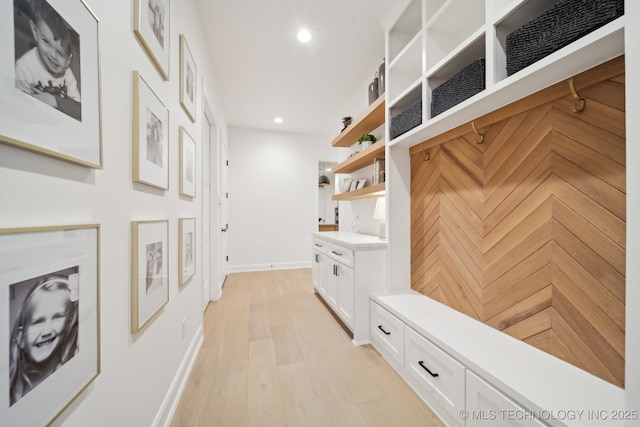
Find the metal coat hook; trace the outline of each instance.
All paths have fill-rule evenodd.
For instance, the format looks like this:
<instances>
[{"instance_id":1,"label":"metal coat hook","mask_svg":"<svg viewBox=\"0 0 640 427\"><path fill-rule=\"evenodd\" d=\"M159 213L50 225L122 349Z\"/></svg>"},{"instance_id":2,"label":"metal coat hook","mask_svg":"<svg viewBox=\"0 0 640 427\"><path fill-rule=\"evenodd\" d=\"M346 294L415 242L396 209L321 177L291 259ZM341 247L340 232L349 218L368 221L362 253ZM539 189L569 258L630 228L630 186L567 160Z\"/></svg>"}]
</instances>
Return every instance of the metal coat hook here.
<instances>
[{"instance_id":1,"label":"metal coat hook","mask_svg":"<svg viewBox=\"0 0 640 427\"><path fill-rule=\"evenodd\" d=\"M480 133L477 129L473 120L471 123L474 133L480 137L474 141L478 144L482 144L484 141L484 134Z\"/></svg>"},{"instance_id":2,"label":"metal coat hook","mask_svg":"<svg viewBox=\"0 0 640 427\"><path fill-rule=\"evenodd\" d=\"M424 147L422 142L421 145L422 153L421 151L422 159L423 161L427 161L430 160L430 151L425 151Z\"/></svg>"},{"instance_id":3,"label":"metal coat hook","mask_svg":"<svg viewBox=\"0 0 640 427\"><path fill-rule=\"evenodd\" d=\"M575 88L574 83L574 79L572 78L568 80L570 91L573 97L577 100L578 100L578 103L573 105L571 108L574 113L578 113L583 111L585 107L585 100L579 96Z\"/></svg>"}]
</instances>

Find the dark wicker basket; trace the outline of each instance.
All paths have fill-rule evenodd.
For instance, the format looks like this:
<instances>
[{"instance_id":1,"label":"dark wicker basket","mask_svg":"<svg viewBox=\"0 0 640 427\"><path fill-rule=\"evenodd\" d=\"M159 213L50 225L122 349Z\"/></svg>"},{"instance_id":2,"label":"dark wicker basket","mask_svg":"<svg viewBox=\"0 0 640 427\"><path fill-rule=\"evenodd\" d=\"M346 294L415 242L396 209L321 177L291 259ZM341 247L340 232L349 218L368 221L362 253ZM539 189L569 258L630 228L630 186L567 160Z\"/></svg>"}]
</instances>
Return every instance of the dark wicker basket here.
<instances>
[{"instance_id":1,"label":"dark wicker basket","mask_svg":"<svg viewBox=\"0 0 640 427\"><path fill-rule=\"evenodd\" d=\"M511 75L558 50L624 14L624 0L561 0L548 11L509 34L506 38L506 59L507 75Z\"/></svg>"},{"instance_id":2,"label":"dark wicker basket","mask_svg":"<svg viewBox=\"0 0 640 427\"><path fill-rule=\"evenodd\" d=\"M390 138L394 139L412 129L422 123L422 100L418 100L405 110L391 119Z\"/></svg>"},{"instance_id":3,"label":"dark wicker basket","mask_svg":"<svg viewBox=\"0 0 640 427\"><path fill-rule=\"evenodd\" d=\"M485 74L485 58L480 58L464 68L444 83L432 90L431 103L431 116L432 118L485 89L486 85Z\"/></svg>"}]
</instances>

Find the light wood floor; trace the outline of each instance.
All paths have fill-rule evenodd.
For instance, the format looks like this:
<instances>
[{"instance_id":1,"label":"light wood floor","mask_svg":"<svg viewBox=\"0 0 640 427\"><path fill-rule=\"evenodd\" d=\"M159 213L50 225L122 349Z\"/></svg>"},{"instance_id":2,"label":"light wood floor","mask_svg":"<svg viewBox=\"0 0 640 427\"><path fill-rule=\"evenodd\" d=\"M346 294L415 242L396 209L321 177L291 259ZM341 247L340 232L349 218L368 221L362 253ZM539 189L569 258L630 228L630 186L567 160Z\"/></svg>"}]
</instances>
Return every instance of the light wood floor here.
<instances>
[{"instance_id":1,"label":"light wood floor","mask_svg":"<svg viewBox=\"0 0 640 427\"><path fill-rule=\"evenodd\" d=\"M220 301L210 303L205 313L204 328L204 342L170 427L220 426L443 426L441 422L371 345L353 346L350 339L312 290L311 273L308 269L233 274L228 277Z\"/></svg>"}]
</instances>

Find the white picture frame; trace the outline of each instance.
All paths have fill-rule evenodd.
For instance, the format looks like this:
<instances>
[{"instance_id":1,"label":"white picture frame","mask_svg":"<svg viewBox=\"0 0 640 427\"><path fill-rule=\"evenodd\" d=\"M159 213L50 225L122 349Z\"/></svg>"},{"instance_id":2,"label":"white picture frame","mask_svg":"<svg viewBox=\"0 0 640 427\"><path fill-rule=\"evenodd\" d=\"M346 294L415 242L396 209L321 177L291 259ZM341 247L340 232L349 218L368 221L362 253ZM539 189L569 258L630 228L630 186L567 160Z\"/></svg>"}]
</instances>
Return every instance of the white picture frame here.
<instances>
[{"instance_id":1,"label":"white picture frame","mask_svg":"<svg viewBox=\"0 0 640 427\"><path fill-rule=\"evenodd\" d=\"M169 301L169 295L168 254L169 250L168 235L168 220L156 220L154 221L133 221L131 227L132 243L131 252L132 256L131 265L131 331L138 334L151 320Z\"/></svg>"},{"instance_id":2,"label":"white picture frame","mask_svg":"<svg viewBox=\"0 0 640 427\"><path fill-rule=\"evenodd\" d=\"M102 161L100 95L99 21L82 0L43 0L37 8L32 8L29 0L0 1L0 15L5 24L0 27L0 39L6 41L0 44L0 97L2 101L0 111L0 142L91 168L102 169ZM38 80L33 69L41 59L31 28L35 20L46 19L42 16L56 16L64 25L58 26L56 44L60 51L66 51L66 61L57 61L48 68L58 67L58 71Z\"/></svg>"},{"instance_id":3,"label":"white picture frame","mask_svg":"<svg viewBox=\"0 0 640 427\"><path fill-rule=\"evenodd\" d=\"M161 76L165 80L169 80L170 50L170 0L134 0L134 33L147 54Z\"/></svg>"},{"instance_id":4,"label":"white picture frame","mask_svg":"<svg viewBox=\"0 0 640 427\"><path fill-rule=\"evenodd\" d=\"M194 198L196 194L196 143L186 130L182 125L180 128L180 194L189 197Z\"/></svg>"},{"instance_id":5,"label":"white picture frame","mask_svg":"<svg viewBox=\"0 0 640 427\"><path fill-rule=\"evenodd\" d=\"M356 181L356 190L359 190L364 188L366 184L366 178L361 178Z\"/></svg>"},{"instance_id":6,"label":"white picture frame","mask_svg":"<svg viewBox=\"0 0 640 427\"><path fill-rule=\"evenodd\" d=\"M49 425L85 390L100 373L99 241L100 225L90 224L0 230L0 312L4 314L0 321L0 366L7 368L3 376L6 382L0 389L0 419L3 425ZM49 346L28 345L28 338L42 335L30 332L39 328L41 322L29 321L29 314L33 318L49 318L51 327L56 331L55 338ZM43 368L48 365L54 370Z\"/></svg>"},{"instance_id":7,"label":"white picture frame","mask_svg":"<svg viewBox=\"0 0 640 427\"><path fill-rule=\"evenodd\" d=\"M147 185L165 190L169 189L169 110L153 91L142 77L138 71L133 71L133 107L132 128L133 132L132 145L132 164L133 168L132 177L133 181L142 183Z\"/></svg>"}]
</instances>

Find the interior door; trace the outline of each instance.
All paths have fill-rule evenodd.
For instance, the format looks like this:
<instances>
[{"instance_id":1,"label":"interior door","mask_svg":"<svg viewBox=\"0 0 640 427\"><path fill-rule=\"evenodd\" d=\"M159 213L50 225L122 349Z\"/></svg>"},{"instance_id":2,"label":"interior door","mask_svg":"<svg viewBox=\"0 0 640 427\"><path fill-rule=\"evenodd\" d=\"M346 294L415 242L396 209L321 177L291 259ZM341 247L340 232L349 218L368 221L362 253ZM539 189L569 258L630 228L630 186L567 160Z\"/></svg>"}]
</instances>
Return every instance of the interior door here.
<instances>
[{"instance_id":1,"label":"interior door","mask_svg":"<svg viewBox=\"0 0 640 427\"><path fill-rule=\"evenodd\" d=\"M220 142L219 146L220 150L219 161L219 183L218 202L220 223L220 234L219 257L220 262L219 279L219 286L221 291L228 273L229 258L228 257L229 222L228 209L229 196L228 189L228 170L229 166L228 155L228 147L224 138L220 134Z\"/></svg>"},{"instance_id":2,"label":"interior door","mask_svg":"<svg viewBox=\"0 0 640 427\"><path fill-rule=\"evenodd\" d=\"M211 120L205 113L203 125L203 141L205 142L202 146L203 153L202 154L203 163L202 168L202 195L203 199L202 204L202 231L201 235L202 242L200 246L202 249L202 307L203 313L211 299L212 259L211 224L212 224L211 194L212 176L212 166L216 164L212 162L211 150L215 154L215 144L212 146L212 135L215 135L215 126Z\"/></svg>"}]
</instances>

